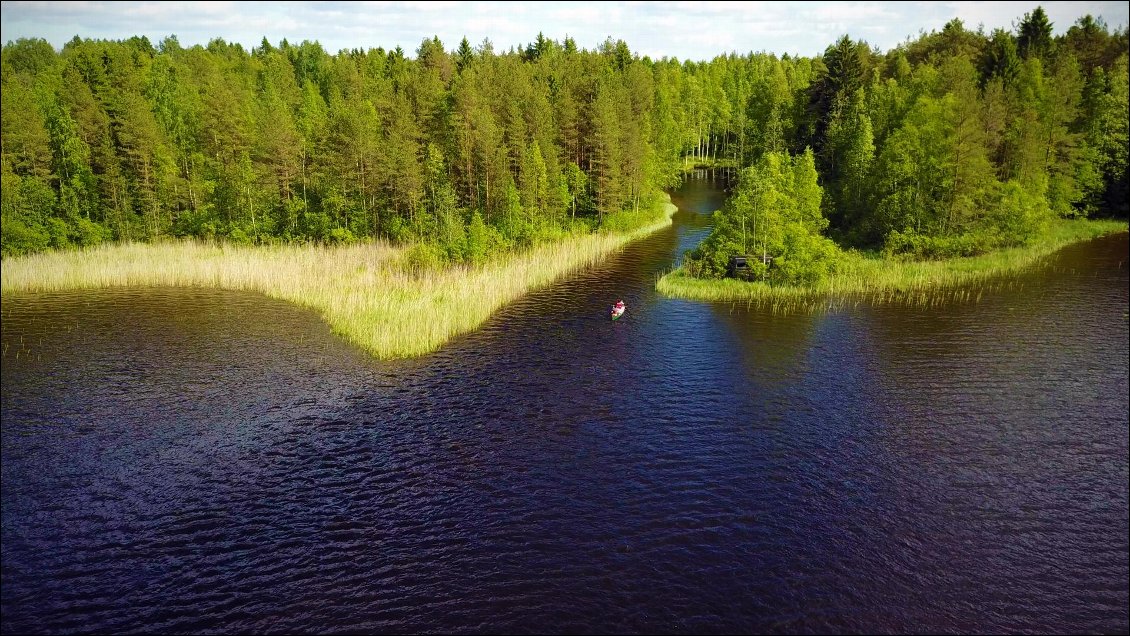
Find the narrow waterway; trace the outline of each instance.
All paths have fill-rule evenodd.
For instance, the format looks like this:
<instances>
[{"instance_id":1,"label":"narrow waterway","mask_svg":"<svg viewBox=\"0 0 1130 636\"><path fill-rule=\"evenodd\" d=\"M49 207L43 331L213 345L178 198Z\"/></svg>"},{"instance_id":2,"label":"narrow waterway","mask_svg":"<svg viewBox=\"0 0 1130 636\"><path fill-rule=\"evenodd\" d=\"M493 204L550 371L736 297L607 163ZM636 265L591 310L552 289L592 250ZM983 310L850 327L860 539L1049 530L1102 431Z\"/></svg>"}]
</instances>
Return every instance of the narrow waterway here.
<instances>
[{"instance_id":1,"label":"narrow waterway","mask_svg":"<svg viewBox=\"0 0 1130 636\"><path fill-rule=\"evenodd\" d=\"M738 306L667 299L654 292L654 281L705 235L724 194L714 183L698 178L673 195L680 208L672 228L633 244L604 264L532 294L435 354L409 361L377 362L333 336L316 315L256 295L202 290L105 291L3 298L0 463L0 613L4 633L113 632L1126 632L1130 627L1128 251L1127 234L1074 246L980 301L924 309L861 306L814 315L784 315ZM629 305L625 319L612 323L605 311L620 296Z\"/></svg>"}]
</instances>

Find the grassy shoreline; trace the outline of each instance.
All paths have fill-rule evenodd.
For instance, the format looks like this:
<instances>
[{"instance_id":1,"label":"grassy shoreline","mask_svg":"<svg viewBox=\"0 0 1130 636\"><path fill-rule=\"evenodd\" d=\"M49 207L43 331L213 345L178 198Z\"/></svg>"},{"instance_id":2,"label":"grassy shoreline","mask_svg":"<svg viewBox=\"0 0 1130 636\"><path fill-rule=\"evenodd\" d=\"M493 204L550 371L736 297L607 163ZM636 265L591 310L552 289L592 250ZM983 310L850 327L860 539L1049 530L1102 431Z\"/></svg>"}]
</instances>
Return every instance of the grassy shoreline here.
<instances>
[{"instance_id":1,"label":"grassy shoreline","mask_svg":"<svg viewBox=\"0 0 1130 636\"><path fill-rule=\"evenodd\" d=\"M334 332L382 359L420 356L432 352L456 336L477 328L502 306L577 269L593 265L631 241L669 226L676 207L667 199L662 220L630 232L582 235L497 258L479 267L458 266L432 271L416 271L405 265L405 249L377 243L342 246L279 246L257 247L203 244L198 242L105 245L86 250L43 253L4 260L0 273L0 294L129 287L203 287L256 292L318 311Z\"/></svg>"},{"instance_id":2,"label":"grassy shoreline","mask_svg":"<svg viewBox=\"0 0 1130 636\"><path fill-rule=\"evenodd\" d=\"M774 286L759 282L745 282L732 279L699 279L688 277L678 268L657 280L656 289L664 295L686 299L716 301L740 301L787 309L811 309L850 300L869 300L874 303L896 302L926 305L946 300L979 298L986 287L1035 264L1066 245L1128 230L1126 221L1063 220L1054 223L1041 238L1028 246L1004 249L980 256L931 261L901 261L868 256L852 252L846 254L840 272L813 286Z\"/></svg>"}]
</instances>

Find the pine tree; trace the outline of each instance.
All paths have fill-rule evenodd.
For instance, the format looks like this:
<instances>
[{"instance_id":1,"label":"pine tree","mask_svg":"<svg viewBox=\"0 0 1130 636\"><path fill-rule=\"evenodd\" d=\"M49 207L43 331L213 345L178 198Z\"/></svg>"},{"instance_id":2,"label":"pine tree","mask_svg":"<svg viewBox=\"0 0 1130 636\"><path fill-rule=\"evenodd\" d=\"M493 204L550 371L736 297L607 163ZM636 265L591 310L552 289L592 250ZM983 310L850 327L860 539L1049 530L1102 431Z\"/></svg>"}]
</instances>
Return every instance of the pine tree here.
<instances>
[{"instance_id":1,"label":"pine tree","mask_svg":"<svg viewBox=\"0 0 1130 636\"><path fill-rule=\"evenodd\" d=\"M1032 57L1042 57L1050 52L1052 45L1052 25L1042 7L1038 6L1030 13L1026 13L1018 29L1017 45L1020 55L1026 59Z\"/></svg>"}]
</instances>

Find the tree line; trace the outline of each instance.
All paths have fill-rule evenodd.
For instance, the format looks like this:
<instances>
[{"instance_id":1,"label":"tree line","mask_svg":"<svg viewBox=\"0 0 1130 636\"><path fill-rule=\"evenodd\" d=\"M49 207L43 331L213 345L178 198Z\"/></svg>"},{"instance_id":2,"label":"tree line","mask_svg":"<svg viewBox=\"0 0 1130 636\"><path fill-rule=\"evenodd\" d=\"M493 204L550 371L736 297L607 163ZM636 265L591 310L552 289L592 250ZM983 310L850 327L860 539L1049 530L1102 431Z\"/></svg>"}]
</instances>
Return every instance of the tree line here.
<instances>
[{"instance_id":1,"label":"tree line","mask_svg":"<svg viewBox=\"0 0 1130 636\"><path fill-rule=\"evenodd\" d=\"M753 254L752 275L773 282L807 284L834 271L841 246L917 258L969 256L1034 240L1053 219L1103 214L1127 217L1128 80L1126 28L1111 33L1102 22L1086 15L1057 38L1044 11L1039 7L1024 16L1015 31L970 31L958 19L882 54L844 36L815 61L809 84L798 90L755 91L749 117L764 116L744 137L740 129L722 127L721 154L734 157L742 168L735 193L716 217L715 231L686 261L690 274L724 276L731 254ZM814 162L817 171L796 170Z\"/></svg>"},{"instance_id":2,"label":"tree line","mask_svg":"<svg viewBox=\"0 0 1130 636\"><path fill-rule=\"evenodd\" d=\"M523 50L496 53L488 40L473 49L465 38L455 51L446 51L439 39L424 40L412 59L399 49L344 50L331 56L316 42L263 44L249 51L219 39L186 49L170 36L155 47L143 36L120 41L74 39L57 52L43 40L19 40L3 48L3 253L12 254L112 240L150 240L167 236L215 237L238 242L308 241L340 242L375 237L430 246L435 259L473 262L490 253L596 227L628 227L654 216L662 191L677 182L682 140L677 97L657 83L680 66L675 61L658 64L633 56L624 42L607 41L596 51L579 51L572 38L560 43L541 37Z\"/></svg>"},{"instance_id":3,"label":"tree line","mask_svg":"<svg viewBox=\"0 0 1130 636\"><path fill-rule=\"evenodd\" d=\"M636 226L653 217L662 191L676 185L684 167L722 160L743 169L737 194L697 261L708 274L736 242L723 229L743 227L742 249L779 252L780 271L789 271L787 244L819 261L832 253L825 242L925 256L979 251L1022 240L1050 217L1126 211L1127 36L1087 16L1057 39L1040 8L1023 20L1016 33L969 31L957 20L884 53L845 36L814 59L758 53L725 55L703 63L639 57L622 41L607 40L593 51L543 37L521 48L497 52L488 40L447 50L437 38L424 40L411 58L398 48L326 52L317 42L262 44L249 50L220 39L186 49L172 35L155 46L143 36L116 42L75 38L58 51L42 40L17 40L2 50L1 249L7 255L117 240L194 236L240 242L388 240L425 246L428 259L475 262L492 253L595 228ZM768 209L766 201L787 201L787 208ZM807 260L791 258L798 273Z\"/></svg>"}]
</instances>

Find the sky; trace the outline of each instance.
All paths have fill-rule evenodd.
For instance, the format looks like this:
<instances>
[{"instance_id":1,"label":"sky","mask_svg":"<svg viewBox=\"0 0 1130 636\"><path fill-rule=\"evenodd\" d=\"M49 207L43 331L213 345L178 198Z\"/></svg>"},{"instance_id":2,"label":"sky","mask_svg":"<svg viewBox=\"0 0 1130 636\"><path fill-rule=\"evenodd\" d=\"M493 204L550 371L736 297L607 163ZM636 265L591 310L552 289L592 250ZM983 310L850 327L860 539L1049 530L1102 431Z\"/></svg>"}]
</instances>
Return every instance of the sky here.
<instances>
[{"instance_id":1,"label":"sky","mask_svg":"<svg viewBox=\"0 0 1130 636\"><path fill-rule=\"evenodd\" d=\"M1012 28L1039 4L1047 12L1055 33L1060 35L1084 14L1103 18L1111 30L1127 27L1130 3L1120 2L627 2L430 2L251 2L247 1L173 2L0 2L0 41L6 43L21 38L43 38L59 49L76 35L84 38L123 39L142 34L155 44L174 34L182 46L205 45L216 36L252 49L266 36L269 42L315 40L332 54L341 49L401 48L412 57L423 39L438 36L448 50L454 50L464 36L476 47L488 38L499 52L535 41L539 32L558 42L571 35L580 48L594 49L607 38L623 39L635 53L657 59L665 56L686 60L708 60L720 54L758 52L814 56L845 34L885 51L923 32L938 31L951 19L960 18L969 29Z\"/></svg>"}]
</instances>

